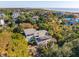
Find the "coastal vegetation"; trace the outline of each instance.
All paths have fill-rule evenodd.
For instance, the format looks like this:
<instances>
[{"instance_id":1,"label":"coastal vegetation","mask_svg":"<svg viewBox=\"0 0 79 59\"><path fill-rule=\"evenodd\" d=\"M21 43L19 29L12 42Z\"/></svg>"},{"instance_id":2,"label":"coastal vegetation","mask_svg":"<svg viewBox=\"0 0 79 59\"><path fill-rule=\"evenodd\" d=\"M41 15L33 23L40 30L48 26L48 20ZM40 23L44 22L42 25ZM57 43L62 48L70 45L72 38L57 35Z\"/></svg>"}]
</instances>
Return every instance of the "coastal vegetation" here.
<instances>
[{"instance_id":1,"label":"coastal vegetation","mask_svg":"<svg viewBox=\"0 0 79 59\"><path fill-rule=\"evenodd\" d=\"M4 9L0 9L0 20L4 19L2 20L4 20L1 24L1 20L0 23L0 55L1 57L5 56L8 57L6 56L13 57L27 57L31 56L40 57L38 56L43 57L77 57L75 56L79 57L79 19L77 15L74 14L76 13L66 12L60 12L51 10L39 9L32 9L16 8L6 8ZM45 44L37 45L40 44L40 43L36 41L36 37L34 36L31 37L31 40L28 40L29 36L28 38L29 35L24 35L28 33L26 32L25 34L24 29L31 29L31 28L36 30L35 35L40 32L42 32L42 30L47 31L47 32L44 32L46 33L49 33L47 34L48 38L50 36L55 39L50 39L54 41L52 43L52 41ZM70 20L68 20L66 19L70 18ZM43 31L43 35L44 33ZM47 38L46 40L48 40Z\"/></svg>"}]
</instances>

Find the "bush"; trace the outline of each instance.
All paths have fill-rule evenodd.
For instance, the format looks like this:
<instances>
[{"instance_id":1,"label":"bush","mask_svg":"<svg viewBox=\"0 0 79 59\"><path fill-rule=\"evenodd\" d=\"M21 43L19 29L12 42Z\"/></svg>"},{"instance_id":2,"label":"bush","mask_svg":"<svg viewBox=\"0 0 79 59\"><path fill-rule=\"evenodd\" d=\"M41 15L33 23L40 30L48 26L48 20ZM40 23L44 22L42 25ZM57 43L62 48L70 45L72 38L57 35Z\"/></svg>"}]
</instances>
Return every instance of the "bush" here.
<instances>
[{"instance_id":1,"label":"bush","mask_svg":"<svg viewBox=\"0 0 79 59\"><path fill-rule=\"evenodd\" d=\"M14 33L23 33L23 32L22 28L18 27L15 27L13 30Z\"/></svg>"}]
</instances>

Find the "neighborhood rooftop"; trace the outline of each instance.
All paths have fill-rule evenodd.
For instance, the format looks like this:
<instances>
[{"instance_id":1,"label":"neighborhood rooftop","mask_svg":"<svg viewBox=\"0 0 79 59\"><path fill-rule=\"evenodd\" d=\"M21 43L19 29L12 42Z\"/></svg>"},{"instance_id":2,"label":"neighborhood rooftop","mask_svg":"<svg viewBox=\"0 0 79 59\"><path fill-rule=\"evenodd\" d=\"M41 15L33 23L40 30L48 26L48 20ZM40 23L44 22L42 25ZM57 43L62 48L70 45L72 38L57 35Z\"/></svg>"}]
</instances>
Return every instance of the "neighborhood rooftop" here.
<instances>
[{"instance_id":1,"label":"neighborhood rooftop","mask_svg":"<svg viewBox=\"0 0 79 59\"><path fill-rule=\"evenodd\" d=\"M51 41L56 42L56 39L53 39L52 36L51 37L48 33L48 31L44 30L38 30L31 28L29 29L24 29L24 32L26 37L29 42L33 36L34 38L35 36L35 39L37 43L37 44L41 44L43 42L47 41Z\"/></svg>"}]
</instances>

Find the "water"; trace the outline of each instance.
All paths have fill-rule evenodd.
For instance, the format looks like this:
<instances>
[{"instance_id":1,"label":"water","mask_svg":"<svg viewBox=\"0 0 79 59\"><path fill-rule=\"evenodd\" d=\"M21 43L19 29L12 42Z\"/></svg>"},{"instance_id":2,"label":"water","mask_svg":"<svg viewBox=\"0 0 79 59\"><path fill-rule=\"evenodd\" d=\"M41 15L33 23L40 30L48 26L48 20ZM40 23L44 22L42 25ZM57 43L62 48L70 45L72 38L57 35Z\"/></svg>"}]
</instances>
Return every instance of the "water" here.
<instances>
[{"instance_id":1,"label":"water","mask_svg":"<svg viewBox=\"0 0 79 59\"><path fill-rule=\"evenodd\" d=\"M79 12L79 8L49 8L49 10L54 10L59 11L70 12Z\"/></svg>"}]
</instances>

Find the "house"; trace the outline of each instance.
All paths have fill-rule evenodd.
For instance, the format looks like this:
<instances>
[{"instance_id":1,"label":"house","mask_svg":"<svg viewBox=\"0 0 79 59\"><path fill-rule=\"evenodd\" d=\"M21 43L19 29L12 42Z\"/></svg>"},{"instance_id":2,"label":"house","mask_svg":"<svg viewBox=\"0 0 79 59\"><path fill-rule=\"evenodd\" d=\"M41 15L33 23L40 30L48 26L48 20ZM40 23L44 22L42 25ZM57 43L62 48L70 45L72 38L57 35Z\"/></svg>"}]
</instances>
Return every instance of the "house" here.
<instances>
[{"instance_id":1,"label":"house","mask_svg":"<svg viewBox=\"0 0 79 59\"><path fill-rule=\"evenodd\" d=\"M52 36L49 35L48 31L44 30L40 30L36 32L35 31L34 36L35 36L37 45L42 45L40 44L44 45L51 41L55 42L52 37Z\"/></svg>"},{"instance_id":2,"label":"house","mask_svg":"<svg viewBox=\"0 0 79 59\"><path fill-rule=\"evenodd\" d=\"M34 35L35 36L39 36L39 37L43 36L48 33L46 30L39 30L35 32Z\"/></svg>"},{"instance_id":3,"label":"house","mask_svg":"<svg viewBox=\"0 0 79 59\"><path fill-rule=\"evenodd\" d=\"M53 12L51 13L60 17L64 15L64 12Z\"/></svg>"},{"instance_id":4,"label":"house","mask_svg":"<svg viewBox=\"0 0 79 59\"><path fill-rule=\"evenodd\" d=\"M73 13L73 14L75 18L79 18L79 13Z\"/></svg>"},{"instance_id":5,"label":"house","mask_svg":"<svg viewBox=\"0 0 79 59\"><path fill-rule=\"evenodd\" d=\"M75 18L75 20L78 24L79 22L79 18Z\"/></svg>"},{"instance_id":6,"label":"house","mask_svg":"<svg viewBox=\"0 0 79 59\"><path fill-rule=\"evenodd\" d=\"M33 35L36 31L36 29L31 28L29 29L25 29L24 31L26 36L28 36Z\"/></svg>"},{"instance_id":7,"label":"house","mask_svg":"<svg viewBox=\"0 0 79 59\"><path fill-rule=\"evenodd\" d=\"M3 25L5 24L4 19L0 19L0 25L4 26Z\"/></svg>"},{"instance_id":8,"label":"house","mask_svg":"<svg viewBox=\"0 0 79 59\"><path fill-rule=\"evenodd\" d=\"M52 42L52 44L56 42L57 42L55 38L45 36L40 38L39 37L39 41L38 38L36 41L38 46L39 45L47 45L49 43L47 42Z\"/></svg>"},{"instance_id":9,"label":"house","mask_svg":"<svg viewBox=\"0 0 79 59\"><path fill-rule=\"evenodd\" d=\"M19 12L13 12L12 17L14 21L18 20L16 18L21 15L20 14Z\"/></svg>"},{"instance_id":10,"label":"house","mask_svg":"<svg viewBox=\"0 0 79 59\"><path fill-rule=\"evenodd\" d=\"M2 18L6 15L4 13L0 13L0 18Z\"/></svg>"},{"instance_id":11,"label":"house","mask_svg":"<svg viewBox=\"0 0 79 59\"><path fill-rule=\"evenodd\" d=\"M33 16L32 19L36 21L37 20L39 20L39 16Z\"/></svg>"},{"instance_id":12,"label":"house","mask_svg":"<svg viewBox=\"0 0 79 59\"><path fill-rule=\"evenodd\" d=\"M17 24L14 26L19 26L17 25L21 22L17 21L20 20L16 18L18 18L19 15L20 17L20 13L18 12L14 12L12 13L13 23Z\"/></svg>"},{"instance_id":13,"label":"house","mask_svg":"<svg viewBox=\"0 0 79 59\"><path fill-rule=\"evenodd\" d=\"M48 31L44 30L40 30L32 29L25 29L24 32L26 37L29 42L33 36L34 37L37 44L38 45L42 45L40 44L44 45L48 43L49 41L56 42L56 39L53 39L52 36L49 35Z\"/></svg>"},{"instance_id":14,"label":"house","mask_svg":"<svg viewBox=\"0 0 79 59\"><path fill-rule=\"evenodd\" d=\"M66 21L69 21L67 22L63 21L67 24L72 25L77 25L75 24L79 23L79 18L66 18Z\"/></svg>"},{"instance_id":15,"label":"house","mask_svg":"<svg viewBox=\"0 0 79 59\"><path fill-rule=\"evenodd\" d=\"M24 29L25 36L27 37L27 41L30 41L31 37L33 37L33 36L36 31L36 29L31 28L29 29Z\"/></svg>"}]
</instances>

